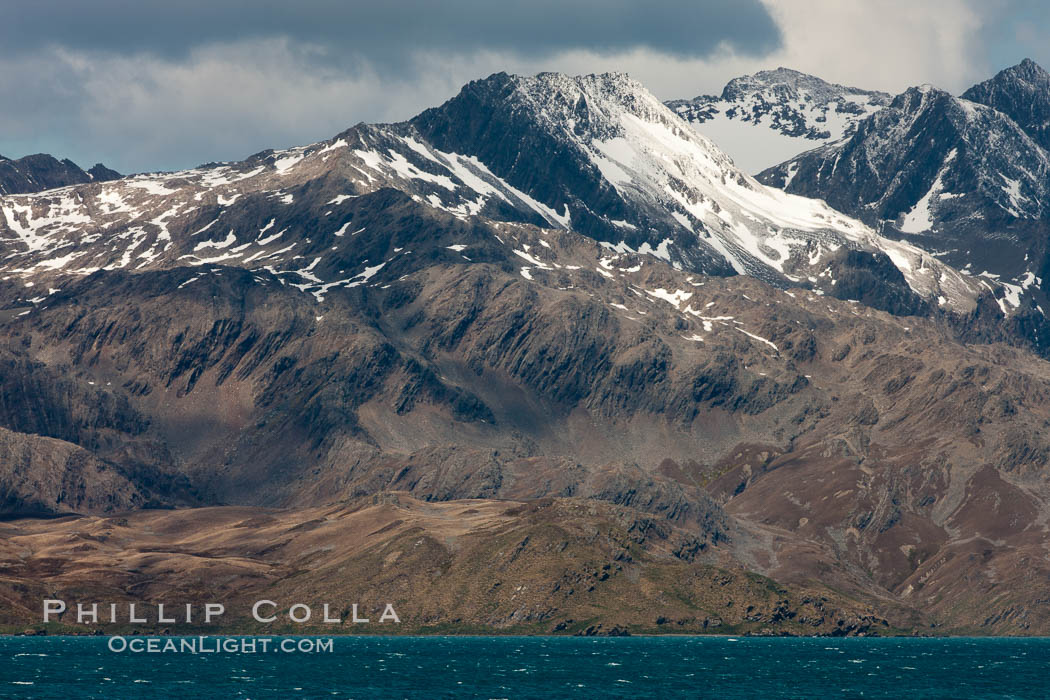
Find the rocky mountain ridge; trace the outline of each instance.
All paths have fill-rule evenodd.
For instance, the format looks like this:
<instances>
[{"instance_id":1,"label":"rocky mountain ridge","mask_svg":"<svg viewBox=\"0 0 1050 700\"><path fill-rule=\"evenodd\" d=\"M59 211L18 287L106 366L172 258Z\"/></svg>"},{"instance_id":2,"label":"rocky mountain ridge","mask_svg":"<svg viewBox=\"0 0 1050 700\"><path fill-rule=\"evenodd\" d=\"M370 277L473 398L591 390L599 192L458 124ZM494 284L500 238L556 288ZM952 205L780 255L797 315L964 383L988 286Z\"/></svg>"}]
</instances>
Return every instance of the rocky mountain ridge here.
<instances>
[{"instance_id":1,"label":"rocky mountain ridge","mask_svg":"<svg viewBox=\"0 0 1050 700\"><path fill-rule=\"evenodd\" d=\"M964 99L989 106L1008 116L1038 144L1045 149L1050 149L1050 75L1040 66L1030 59L1025 59L1018 65L1005 69L992 78L969 89L961 95Z\"/></svg>"},{"instance_id":2,"label":"rocky mountain ridge","mask_svg":"<svg viewBox=\"0 0 1050 700\"><path fill-rule=\"evenodd\" d=\"M0 195L32 193L55 188L95 181L100 182L119 179L121 175L99 163L85 171L68 159L59 160L48 154L34 154L14 160L0 156Z\"/></svg>"},{"instance_id":3,"label":"rocky mountain ridge","mask_svg":"<svg viewBox=\"0 0 1050 700\"><path fill-rule=\"evenodd\" d=\"M892 96L885 93L829 83L815 76L782 67L736 78L727 83L720 95L702 95L694 98L668 101L667 106L730 154L742 169L750 173L756 173L805 151L836 141L852 134L858 122L890 103Z\"/></svg>"},{"instance_id":4,"label":"rocky mountain ridge","mask_svg":"<svg viewBox=\"0 0 1050 700\"><path fill-rule=\"evenodd\" d=\"M918 248L882 237L856 220L845 217L816 200L786 196L751 179L636 82L620 74L572 78L546 73L531 79L499 74L467 85L459 96L400 125L359 125L329 141L283 152L266 152L239 163L168 174L141 175L114 183L4 199L0 227L14 244L0 272L30 275L58 289L57 279L101 269L148 269L183 263L265 264L277 273L298 275L305 289L361 284L377 261L355 260L351 276L342 254L317 257L318 269L294 261L319 247L301 242L310 227L331 228L336 238L351 234L352 198L388 186L462 219L478 215L495 221L572 229L622 252L642 252L681 269L704 274L748 274L780 286L810 287L838 296L834 271L846 250L869 251L897 269L910 294L964 313L973 309L983 287Z\"/></svg>"},{"instance_id":5,"label":"rocky mountain ridge","mask_svg":"<svg viewBox=\"0 0 1050 700\"><path fill-rule=\"evenodd\" d=\"M930 86L912 88L896 97L890 106L860 122L854 135L842 142L817 149L761 173L757 179L790 192L824 199L831 205L859 218L888 237L909 241L952 266L983 280L996 280L1007 293L995 294L1004 313L1027 309L1043 319L1047 303L1042 281L1047 273L1048 189L1050 185L1050 156L1040 143L1036 115L1049 94L1039 88L1042 71L1030 60L956 97ZM1025 100L1034 121L1025 118L1019 100ZM1013 120L1011 114L1018 116L1026 126ZM967 98L986 99L988 105Z\"/></svg>"}]
</instances>

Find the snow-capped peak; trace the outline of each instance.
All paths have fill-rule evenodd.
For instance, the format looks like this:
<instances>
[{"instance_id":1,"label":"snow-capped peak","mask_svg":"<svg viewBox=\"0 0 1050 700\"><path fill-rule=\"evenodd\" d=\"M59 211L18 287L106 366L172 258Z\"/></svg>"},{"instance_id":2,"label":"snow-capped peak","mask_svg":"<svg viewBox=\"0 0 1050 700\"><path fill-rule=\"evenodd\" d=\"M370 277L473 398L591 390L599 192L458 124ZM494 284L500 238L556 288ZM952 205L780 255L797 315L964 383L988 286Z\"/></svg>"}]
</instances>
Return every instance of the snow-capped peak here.
<instances>
[{"instance_id":1,"label":"snow-capped peak","mask_svg":"<svg viewBox=\"0 0 1050 700\"><path fill-rule=\"evenodd\" d=\"M1007 115L1037 143L1043 148L1050 150L1050 74L1032 60L1027 58L1018 65L1005 69L990 79L972 87L962 95L966 99L987 105Z\"/></svg>"},{"instance_id":2,"label":"snow-capped peak","mask_svg":"<svg viewBox=\"0 0 1050 700\"><path fill-rule=\"evenodd\" d=\"M890 105L860 122L850 138L809 151L758 175L760 180L790 192L823 199L888 234L914 241L954 267L976 273L982 271L1020 291L997 296L1015 308L1021 305L1018 292L1028 290L1044 271L1045 222L1050 213L1050 154L1040 143L1050 132L1043 128L1050 116L1050 75L1043 90L1036 88L1042 70L1033 64L1010 68L958 97L929 85L912 87L895 97Z\"/></svg>"},{"instance_id":3,"label":"snow-capped peak","mask_svg":"<svg viewBox=\"0 0 1050 700\"><path fill-rule=\"evenodd\" d=\"M940 288L929 280L929 267L942 267L934 259L920 265L922 251L881 238L859 221L838 213L820 201L797 197L764 186L736 167L728 156L636 81L621 73L572 77L546 72L534 77L498 75L467 86L461 94L436 110L429 110L411 123L420 136L442 151L473 155L492 174L566 217L573 228L614 244L622 243L633 249L654 251L675 265L699 271L719 271L718 266L780 283L834 284L819 277L821 262L842 246L886 251L915 289L928 297ZM936 292L966 306L972 299L968 284L947 270L931 278L944 280L946 288ZM464 129L463 124L479 124L478 130Z\"/></svg>"},{"instance_id":4,"label":"snow-capped peak","mask_svg":"<svg viewBox=\"0 0 1050 700\"><path fill-rule=\"evenodd\" d=\"M277 255L310 283L321 284L315 268L298 261L306 249L281 239L282 222L311 222L341 239L356 235L348 219L337 219L337 206L349 198L386 189L398 190L421 204L461 217L569 229L622 249L651 255L682 269L709 274L749 274L782 286L801 284L833 292L836 281L827 264L840 249L883 251L915 290L926 297L942 296L964 309L974 298L966 282L917 249L880 238L863 224L813 200L770 189L738 169L729 157L636 81L621 73L579 76L546 73L529 77L500 74L468 84L455 98L405 123L357 126L325 143L256 155L242 164L223 164L180 173L130 177L116 184L0 203L7 231L24 245L9 261L20 270L76 270L146 266L173 262L271 265ZM316 182L340 189L317 203ZM248 202L243 218L228 217L239 200ZM225 220L251 221L246 231L222 225ZM100 241L89 254L78 248L84 241ZM313 236L300 230L309 247Z\"/></svg>"},{"instance_id":5,"label":"snow-capped peak","mask_svg":"<svg viewBox=\"0 0 1050 700\"><path fill-rule=\"evenodd\" d=\"M754 173L820 145L838 140L852 133L858 121L890 103L891 96L884 93L830 83L812 75L782 67L736 78L730 81L719 96L702 95L690 100L676 100L666 103L678 114L725 149L744 170Z\"/></svg>"}]
</instances>

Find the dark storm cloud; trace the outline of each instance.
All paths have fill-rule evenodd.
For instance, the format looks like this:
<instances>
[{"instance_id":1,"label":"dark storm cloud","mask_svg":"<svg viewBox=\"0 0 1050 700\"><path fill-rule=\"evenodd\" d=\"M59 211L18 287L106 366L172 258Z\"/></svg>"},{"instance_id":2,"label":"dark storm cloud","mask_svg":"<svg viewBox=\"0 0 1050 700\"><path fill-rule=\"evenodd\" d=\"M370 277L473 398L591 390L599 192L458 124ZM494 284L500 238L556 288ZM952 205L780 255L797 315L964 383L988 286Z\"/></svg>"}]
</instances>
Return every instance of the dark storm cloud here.
<instances>
[{"instance_id":1,"label":"dark storm cloud","mask_svg":"<svg viewBox=\"0 0 1050 700\"><path fill-rule=\"evenodd\" d=\"M779 30L759 0L534 0L530 2L508 2L501 0L280 0L175 0L164 2L128 0L16 0L0 10L0 53L14 54L51 46L121 53L150 53L175 58L198 46L219 42L278 36L325 47L331 56L362 55L399 63L398 58L416 50L463 53L479 50L511 51L527 56L567 50L611 52L640 48L683 57L706 57L724 43L743 54L765 53L779 45Z\"/></svg>"},{"instance_id":2,"label":"dark storm cloud","mask_svg":"<svg viewBox=\"0 0 1050 700\"><path fill-rule=\"evenodd\" d=\"M0 153L14 157L44 150L88 164L100 160L123 171L182 168L206 161L236 159L264 148L290 146L328 137L358 121L402 120L455 94L463 83L496 72L631 70L640 65L658 73L663 62L702 59L726 49L734 56L764 56L782 44L779 28L760 0L414 0L0 0L0 95L7 98L0 113Z\"/></svg>"}]
</instances>

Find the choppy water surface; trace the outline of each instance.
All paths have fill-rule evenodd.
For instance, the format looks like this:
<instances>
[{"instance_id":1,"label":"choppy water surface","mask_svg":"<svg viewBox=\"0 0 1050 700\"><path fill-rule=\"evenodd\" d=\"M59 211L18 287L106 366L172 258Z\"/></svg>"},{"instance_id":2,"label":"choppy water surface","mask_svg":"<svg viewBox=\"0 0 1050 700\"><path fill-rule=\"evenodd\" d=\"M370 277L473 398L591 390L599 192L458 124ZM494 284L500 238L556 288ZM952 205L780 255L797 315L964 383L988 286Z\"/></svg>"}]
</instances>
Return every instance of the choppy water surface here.
<instances>
[{"instance_id":1,"label":"choppy water surface","mask_svg":"<svg viewBox=\"0 0 1050 700\"><path fill-rule=\"evenodd\" d=\"M666 637L600 639L479 637L373 638L335 638L331 653L112 653L105 638L70 637L0 638L0 698L322 698L654 698L685 697L802 699L840 697L885 698L1050 698L1050 639L837 639Z\"/></svg>"}]
</instances>

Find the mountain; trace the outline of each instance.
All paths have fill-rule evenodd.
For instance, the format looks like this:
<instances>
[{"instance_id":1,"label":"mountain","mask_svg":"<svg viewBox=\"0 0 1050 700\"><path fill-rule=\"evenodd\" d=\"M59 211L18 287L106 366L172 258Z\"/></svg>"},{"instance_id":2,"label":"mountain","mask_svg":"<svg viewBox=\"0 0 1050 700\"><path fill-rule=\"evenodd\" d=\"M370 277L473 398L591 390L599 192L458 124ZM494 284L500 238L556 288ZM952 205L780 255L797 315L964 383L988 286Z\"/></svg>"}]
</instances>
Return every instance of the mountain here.
<instances>
[{"instance_id":1,"label":"mountain","mask_svg":"<svg viewBox=\"0 0 1050 700\"><path fill-rule=\"evenodd\" d=\"M817 77L782 67L732 79L719 95L702 95L690 100L673 100L665 104L726 151L743 170L753 174L804 152L852 134L859 121L889 104L893 97L889 94L829 83Z\"/></svg>"},{"instance_id":2,"label":"mountain","mask_svg":"<svg viewBox=\"0 0 1050 700\"><path fill-rule=\"evenodd\" d=\"M363 576L338 590L419 593L413 619L423 628L463 623L549 631L617 624L702 631L718 619L741 629L842 634L899 628L1034 633L1048 629L1042 527L1046 514L1050 374L1045 361L1019 345L987 288L914 246L890 240L819 202L770 190L734 167L728 157L627 76L496 75L467 85L457 97L402 124L358 125L327 141L176 173L156 173L0 198L0 367L0 494L4 517L77 514L46 527L18 520L3 531L35 548L0 551L13 576L0 582L3 599L23 602L28 591L75 592L87 584L136 600L159 600L237 568L223 594L299 593L313 598L352 570ZM146 553L154 586L120 586L136 579L106 542ZM635 602L620 620L612 612L644 580L647 600L674 612L662 624ZM492 577L494 561L507 573L498 590L476 587ZM471 602L499 604L464 617L463 587ZM393 491L405 506L368 511ZM303 554L337 548L330 567ZM147 506L179 509L173 515L122 512Z\"/></svg>"},{"instance_id":3,"label":"mountain","mask_svg":"<svg viewBox=\"0 0 1050 700\"><path fill-rule=\"evenodd\" d=\"M98 163L86 172L68 159L58 160L49 154L34 154L15 160L7 159L0 155L0 195L31 193L71 185L97 181L107 181L121 178L120 174Z\"/></svg>"},{"instance_id":4,"label":"mountain","mask_svg":"<svg viewBox=\"0 0 1050 700\"><path fill-rule=\"evenodd\" d=\"M1050 183L1050 155L1008 115L991 107L926 86L907 90L887 108L863 120L850 139L809 152L759 174L758 180L793 193L825 199L830 205L856 216L887 236L906 240L924 249L942 261L981 280L998 280L1003 286L997 296L1004 313L1038 307L1040 317L1047 304L1041 285L1050 264L1047 248Z\"/></svg>"},{"instance_id":5,"label":"mountain","mask_svg":"<svg viewBox=\"0 0 1050 700\"><path fill-rule=\"evenodd\" d=\"M304 248L291 248L277 234L331 223L343 236L356 193L390 187L464 220L475 214L495 221L571 229L622 253L639 251L681 269L703 274L748 274L780 286L803 286L841 297L835 270L868 265L845 251L871 252L891 273L879 282L886 297L912 311L928 301L966 312L972 310L981 287L917 248L880 237L864 225L812 199L787 196L748 177L706 138L697 134L639 84L621 73L573 78L554 74L525 77L498 74L467 85L457 97L400 125L360 125L321 145L256 155L243 163L170 174L146 175L87 190L56 191L48 198L12 198L1 205L7 228L18 241L0 271L25 270L54 279L98 269L164 267L179 261L217 262L265 260L283 274L304 269L306 287L337 284L339 269L361 268L363 259L351 265L321 255L317 272L296 262ZM355 195L335 190L350 176ZM296 193L293 188L321 180L325 184ZM107 235L92 233L103 222Z\"/></svg>"},{"instance_id":6,"label":"mountain","mask_svg":"<svg viewBox=\"0 0 1050 700\"><path fill-rule=\"evenodd\" d=\"M962 97L970 101L986 105L1008 116L1038 144L1045 149L1050 149L1050 74L1029 58L1018 65L1005 69L992 78L967 90Z\"/></svg>"}]
</instances>

